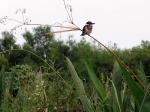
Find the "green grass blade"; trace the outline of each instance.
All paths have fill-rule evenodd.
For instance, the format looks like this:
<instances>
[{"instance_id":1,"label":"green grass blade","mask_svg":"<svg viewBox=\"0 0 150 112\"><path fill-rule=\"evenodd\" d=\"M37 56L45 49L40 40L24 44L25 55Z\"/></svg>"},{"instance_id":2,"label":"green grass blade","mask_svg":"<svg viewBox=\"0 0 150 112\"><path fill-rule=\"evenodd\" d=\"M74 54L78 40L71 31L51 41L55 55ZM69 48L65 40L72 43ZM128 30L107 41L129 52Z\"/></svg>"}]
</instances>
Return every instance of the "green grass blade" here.
<instances>
[{"instance_id":1,"label":"green grass blade","mask_svg":"<svg viewBox=\"0 0 150 112\"><path fill-rule=\"evenodd\" d=\"M131 75L123 65L119 63L120 67L122 71L123 77L126 82L128 86L132 92L133 95L138 102L140 104L142 101L144 96L144 92L140 87L133 79L131 76Z\"/></svg>"},{"instance_id":2,"label":"green grass blade","mask_svg":"<svg viewBox=\"0 0 150 112\"><path fill-rule=\"evenodd\" d=\"M148 85L148 82L145 74L144 67L142 63L140 63L138 69L137 67L137 72L138 76L141 81L142 82L146 85Z\"/></svg>"},{"instance_id":3,"label":"green grass blade","mask_svg":"<svg viewBox=\"0 0 150 112\"><path fill-rule=\"evenodd\" d=\"M99 97L100 97L100 98L103 104L106 100L106 97L107 95L105 91L101 82L100 83L100 79L99 81L95 73L94 72L94 71L90 65L90 63L89 65L86 61L85 63L86 67L88 71L88 74L97 92Z\"/></svg>"},{"instance_id":4,"label":"green grass blade","mask_svg":"<svg viewBox=\"0 0 150 112\"><path fill-rule=\"evenodd\" d=\"M122 97L121 95L122 99L122 107L121 105L122 112L129 112L130 111L132 107L131 102L131 96L128 89L127 85L124 81L123 84Z\"/></svg>"},{"instance_id":5,"label":"green grass blade","mask_svg":"<svg viewBox=\"0 0 150 112\"><path fill-rule=\"evenodd\" d=\"M114 99L115 101L114 101L116 104L114 104L115 105L115 108L114 109L115 109L115 112L121 112L121 105L119 101L119 98L118 98L118 93L114 84L113 81L111 81L114 92ZM117 105L116 104L117 104Z\"/></svg>"},{"instance_id":6,"label":"green grass blade","mask_svg":"<svg viewBox=\"0 0 150 112\"><path fill-rule=\"evenodd\" d=\"M123 103L122 112L128 112L131 110L130 107L131 109L130 105L131 107L130 98L131 96L127 94L126 94L123 99Z\"/></svg>"},{"instance_id":7,"label":"green grass blade","mask_svg":"<svg viewBox=\"0 0 150 112\"><path fill-rule=\"evenodd\" d=\"M145 94L142 102L140 107L139 112L150 112L150 107L149 109L150 102L150 98L149 94L150 90L150 83L147 88L147 90Z\"/></svg>"},{"instance_id":8,"label":"green grass blade","mask_svg":"<svg viewBox=\"0 0 150 112\"><path fill-rule=\"evenodd\" d=\"M91 68L91 64L87 63L89 61L85 61L85 64L88 71L88 74L93 84L99 98L101 103L104 108L105 111L107 112L111 112L112 110L111 111L111 106L108 101L108 96L106 95L109 95L105 92L107 91L105 90L103 85L97 77L92 67Z\"/></svg>"},{"instance_id":9,"label":"green grass blade","mask_svg":"<svg viewBox=\"0 0 150 112\"><path fill-rule=\"evenodd\" d=\"M78 76L77 72L76 72L74 67L70 60L68 59L70 58L66 58L68 67L71 74L73 80L78 94L83 105L84 109L88 112L94 112L94 111L91 104L89 99L88 98L84 89L83 82L82 81Z\"/></svg>"},{"instance_id":10,"label":"green grass blade","mask_svg":"<svg viewBox=\"0 0 150 112\"><path fill-rule=\"evenodd\" d=\"M117 92L119 101L121 104L121 90L123 85L122 80L122 73L119 65L116 61L114 64L112 76L112 79Z\"/></svg>"}]
</instances>

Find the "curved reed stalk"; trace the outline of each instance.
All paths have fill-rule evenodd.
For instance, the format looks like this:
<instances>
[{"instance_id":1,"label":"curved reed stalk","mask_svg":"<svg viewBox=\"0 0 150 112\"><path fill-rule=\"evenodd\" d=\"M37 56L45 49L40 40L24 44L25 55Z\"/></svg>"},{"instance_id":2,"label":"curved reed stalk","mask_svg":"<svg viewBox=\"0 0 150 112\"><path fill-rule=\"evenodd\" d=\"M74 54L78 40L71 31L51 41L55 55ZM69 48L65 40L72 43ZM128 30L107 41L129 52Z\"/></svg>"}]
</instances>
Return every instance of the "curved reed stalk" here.
<instances>
[{"instance_id":1,"label":"curved reed stalk","mask_svg":"<svg viewBox=\"0 0 150 112\"><path fill-rule=\"evenodd\" d=\"M93 39L106 49L116 60L126 68L126 70L130 72L139 83L144 89L145 91L146 87L144 85L135 74L132 70L132 69L129 68L120 58L116 53L112 51L102 43L93 37L94 36L89 35L87 35Z\"/></svg>"},{"instance_id":2,"label":"curved reed stalk","mask_svg":"<svg viewBox=\"0 0 150 112\"><path fill-rule=\"evenodd\" d=\"M42 61L44 63L52 70L58 75L69 88L71 88L69 84L65 81L66 80L61 77L63 76L60 76L58 72L46 61L36 54L28 50L20 49L13 49L11 50L7 50L0 52L0 54L2 54L12 51L13 52L17 51L20 52L21 51L26 52L31 54Z\"/></svg>"}]
</instances>

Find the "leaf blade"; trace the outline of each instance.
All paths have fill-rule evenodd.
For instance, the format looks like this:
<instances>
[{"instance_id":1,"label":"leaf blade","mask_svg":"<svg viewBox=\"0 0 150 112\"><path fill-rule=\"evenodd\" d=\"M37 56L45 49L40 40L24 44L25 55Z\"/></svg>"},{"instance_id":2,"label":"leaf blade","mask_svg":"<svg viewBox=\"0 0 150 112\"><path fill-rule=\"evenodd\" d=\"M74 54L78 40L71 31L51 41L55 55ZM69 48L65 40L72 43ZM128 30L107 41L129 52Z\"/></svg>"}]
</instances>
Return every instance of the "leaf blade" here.
<instances>
[{"instance_id":1,"label":"leaf blade","mask_svg":"<svg viewBox=\"0 0 150 112\"><path fill-rule=\"evenodd\" d=\"M74 67L70 60L68 59L70 58L66 58L68 67L71 74L73 80L76 88L77 90L77 92L84 107L87 112L94 112L94 110L93 109L90 101L86 95L86 92L85 92L82 80L79 78L77 72L76 72Z\"/></svg>"}]
</instances>

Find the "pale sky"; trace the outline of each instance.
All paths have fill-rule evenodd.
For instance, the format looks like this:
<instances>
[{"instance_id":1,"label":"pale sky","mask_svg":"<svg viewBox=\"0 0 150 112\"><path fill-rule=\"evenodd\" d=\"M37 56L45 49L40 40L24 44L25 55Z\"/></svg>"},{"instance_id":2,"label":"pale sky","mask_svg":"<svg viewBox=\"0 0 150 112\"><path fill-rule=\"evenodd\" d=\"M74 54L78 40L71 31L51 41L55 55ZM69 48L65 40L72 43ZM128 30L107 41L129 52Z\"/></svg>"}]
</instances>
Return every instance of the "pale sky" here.
<instances>
[{"instance_id":1,"label":"pale sky","mask_svg":"<svg viewBox=\"0 0 150 112\"><path fill-rule=\"evenodd\" d=\"M93 30L92 35L98 39L98 40L107 45L110 41L113 43L117 43L118 47L121 48L130 48L132 47L140 44L141 40L149 40L150 42L150 0L69 0L70 4L72 5L74 21L79 27L82 27L88 20L92 21L96 23ZM54 24L58 22L61 23L67 20L67 16L62 0L1 0L0 7L0 18L7 16L15 19L22 20L21 16L18 13L16 16L15 11L20 8L22 9L25 8L26 10L26 14L25 16L31 19L32 23ZM71 34L73 34L75 39L79 40L80 39L81 39L80 35L82 33L78 31L75 33L70 32L61 34L62 38ZM10 30L15 24L16 23L10 22L5 25L5 26L0 24L0 31L6 30L6 29ZM21 37L20 37L17 42L22 44L22 40ZM91 39L87 39L87 41L92 41Z\"/></svg>"}]
</instances>

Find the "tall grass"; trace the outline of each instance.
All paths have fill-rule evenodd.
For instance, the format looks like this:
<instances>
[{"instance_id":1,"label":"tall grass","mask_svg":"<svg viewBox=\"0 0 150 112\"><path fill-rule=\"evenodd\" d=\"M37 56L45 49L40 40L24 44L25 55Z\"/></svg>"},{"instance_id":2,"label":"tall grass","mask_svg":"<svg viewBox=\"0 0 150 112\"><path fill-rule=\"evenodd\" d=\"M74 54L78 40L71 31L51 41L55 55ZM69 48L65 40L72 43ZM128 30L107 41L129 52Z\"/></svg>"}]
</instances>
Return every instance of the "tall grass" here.
<instances>
[{"instance_id":1,"label":"tall grass","mask_svg":"<svg viewBox=\"0 0 150 112\"><path fill-rule=\"evenodd\" d=\"M114 64L114 67L113 72L109 79L108 78L109 82L107 86L109 88L104 88L106 87L102 82L97 76L94 71L91 64L86 60L85 62L85 66L88 72L89 77L92 83L94 88L95 88L96 94L99 99L99 103L95 109L94 107L94 111L97 112L101 111L104 112L146 112L150 112L150 109L148 105L150 105L149 86L147 87L147 91L145 92L141 87L139 83L130 76L132 76L129 72L122 64L117 62L117 60ZM79 96L82 94L79 94L83 92L85 96L86 94L83 85L83 84L73 66L73 65L69 59L67 57L67 62L70 72L72 75L72 79L73 79L76 86L77 92L79 95ZM80 97L80 99L84 106L86 111L90 111L89 110L86 106L88 106L82 100L84 100ZM91 107L93 106L93 103L89 102L89 101L86 95L86 98L86 99L90 108ZM143 80L144 75L142 75L141 80ZM97 111L96 108L99 108L100 106L100 110Z\"/></svg>"}]
</instances>

